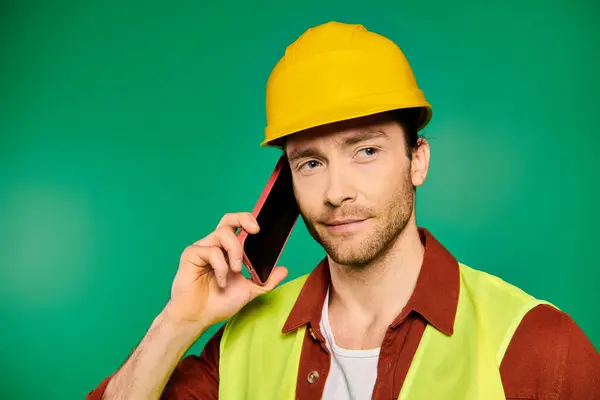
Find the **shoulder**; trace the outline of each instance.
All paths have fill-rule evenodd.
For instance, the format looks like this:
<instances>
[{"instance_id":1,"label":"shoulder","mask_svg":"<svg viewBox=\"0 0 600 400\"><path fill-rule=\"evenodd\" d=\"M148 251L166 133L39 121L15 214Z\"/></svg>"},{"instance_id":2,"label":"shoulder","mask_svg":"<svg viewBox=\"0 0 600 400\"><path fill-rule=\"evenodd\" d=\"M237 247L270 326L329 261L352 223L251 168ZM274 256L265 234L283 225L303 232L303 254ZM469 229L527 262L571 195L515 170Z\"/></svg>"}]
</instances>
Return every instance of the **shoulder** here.
<instances>
[{"instance_id":1,"label":"shoulder","mask_svg":"<svg viewBox=\"0 0 600 400\"><path fill-rule=\"evenodd\" d=\"M519 352L526 355L532 356L542 365L550 361L554 364L560 364L565 359L571 337L576 331L577 326L569 315L549 305L542 304L537 306L528 312L521 321L513 336L504 358L503 363L510 363L512 356L516 356Z\"/></svg>"},{"instance_id":2,"label":"shoulder","mask_svg":"<svg viewBox=\"0 0 600 400\"><path fill-rule=\"evenodd\" d=\"M501 364L501 373L508 397L523 396L538 396L533 398L591 399L600 392L600 356L584 332L568 314L548 305L543 304L535 307L528 312L521 321L511 340Z\"/></svg>"},{"instance_id":3,"label":"shoulder","mask_svg":"<svg viewBox=\"0 0 600 400\"><path fill-rule=\"evenodd\" d=\"M493 275L461 265L461 281L464 281L466 292L477 304L480 320L495 329L508 322L504 327L511 336L501 361L501 374L507 397L539 399L543 398L578 399L600 399L600 355L586 335L569 314L561 311L552 305L536 299L517 287Z\"/></svg>"}]
</instances>

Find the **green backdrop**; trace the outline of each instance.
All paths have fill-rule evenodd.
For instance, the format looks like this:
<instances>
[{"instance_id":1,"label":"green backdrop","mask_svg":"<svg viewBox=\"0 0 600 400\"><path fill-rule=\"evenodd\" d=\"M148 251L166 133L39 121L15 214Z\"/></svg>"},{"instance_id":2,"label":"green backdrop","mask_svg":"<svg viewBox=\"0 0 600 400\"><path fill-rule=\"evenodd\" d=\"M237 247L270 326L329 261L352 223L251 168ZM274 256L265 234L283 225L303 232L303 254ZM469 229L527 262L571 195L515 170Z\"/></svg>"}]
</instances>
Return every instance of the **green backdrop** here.
<instances>
[{"instance_id":1,"label":"green backdrop","mask_svg":"<svg viewBox=\"0 0 600 400\"><path fill-rule=\"evenodd\" d=\"M224 213L251 209L279 155L275 150L259 148L264 126L264 88L269 73L287 46L307 28L330 20L360 23L395 40L404 49L434 110L434 120L425 132L432 145L431 175L418 195L418 222L432 231L462 262L498 275L570 313L598 348L600 344L598 233L600 223L598 106L600 60L599 7L596 1L511 0L492 6L480 1L373 1L231 2L176 1L32 2L3 2L0 8L0 293L1 326L0 399L80 399L123 362L166 301L182 248L208 233ZM299 224L282 259L293 277L310 270L323 254ZM206 336L190 351L200 352Z\"/></svg>"}]
</instances>

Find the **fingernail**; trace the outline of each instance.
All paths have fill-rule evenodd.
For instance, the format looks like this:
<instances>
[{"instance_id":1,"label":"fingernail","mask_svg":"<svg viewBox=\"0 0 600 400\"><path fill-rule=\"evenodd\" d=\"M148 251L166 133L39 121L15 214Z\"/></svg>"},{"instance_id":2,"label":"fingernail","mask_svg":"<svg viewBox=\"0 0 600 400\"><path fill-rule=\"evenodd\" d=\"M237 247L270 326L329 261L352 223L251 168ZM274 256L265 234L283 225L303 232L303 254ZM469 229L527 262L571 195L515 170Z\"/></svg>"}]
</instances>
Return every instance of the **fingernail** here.
<instances>
[{"instance_id":1,"label":"fingernail","mask_svg":"<svg viewBox=\"0 0 600 400\"><path fill-rule=\"evenodd\" d=\"M226 285L226 279L224 278L222 278L220 282L222 288L223 286L223 289Z\"/></svg>"},{"instance_id":2,"label":"fingernail","mask_svg":"<svg viewBox=\"0 0 600 400\"><path fill-rule=\"evenodd\" d=\"M240 272L242 269L242 260L238 260L240 259L236 260L235 264L235 268L237 272Z\"/></svg>"}]
</instances>

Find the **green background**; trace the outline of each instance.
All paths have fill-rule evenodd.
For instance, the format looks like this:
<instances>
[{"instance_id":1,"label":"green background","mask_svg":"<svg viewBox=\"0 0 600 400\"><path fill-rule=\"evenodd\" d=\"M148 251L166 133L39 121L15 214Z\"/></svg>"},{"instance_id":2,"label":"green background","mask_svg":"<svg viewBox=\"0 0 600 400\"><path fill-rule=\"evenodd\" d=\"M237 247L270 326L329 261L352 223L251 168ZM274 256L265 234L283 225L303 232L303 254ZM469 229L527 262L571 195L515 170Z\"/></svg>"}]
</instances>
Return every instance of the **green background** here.
<instances>
[{"instance_id":1,"label":"green background","mask_svg":"<svg viewBox=\"0 0 600 400\"><path fill-rule=\"evenodd\" d=\"M510 0L494 5L478 1L377 1L365 2L331 1L273 2L129 1L79 2L66 0L53 2L13 1L0 4L0 341L4 350L0 362L0 399L80 399L123 362L166 301L182 248L211 231L224 212L251 210L278 156L277 150L259 148L265 123L264 92L267 76L287 46L308 27L332 20L359 23L394 40L403 48L434 110L434 119L425 132L432 145L431 174L418 196L418 219L463 262L497 275L570 313L596 346L600 346L598 234L600 222L598 106L600 60L599 7L597 1L536 1ZM299 224L282 259L293 277L310 270L324 254ZM206 336L191 351L200 352Z\"/></svg>"}]
</instances>

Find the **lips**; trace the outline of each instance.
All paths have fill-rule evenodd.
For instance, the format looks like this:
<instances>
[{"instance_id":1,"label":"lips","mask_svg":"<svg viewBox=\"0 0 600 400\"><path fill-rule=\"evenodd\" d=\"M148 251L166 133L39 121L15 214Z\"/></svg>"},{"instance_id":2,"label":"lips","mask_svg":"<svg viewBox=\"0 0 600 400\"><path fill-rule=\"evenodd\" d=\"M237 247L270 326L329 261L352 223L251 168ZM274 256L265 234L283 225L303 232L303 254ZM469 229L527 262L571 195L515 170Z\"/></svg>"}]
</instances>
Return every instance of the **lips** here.
<instances>
[{"instance_id":1,"label":"lips","mask_svg":"<svg viewBox=\"0 0 600 400\"><path fill-rule=\"evenodd\" d=\"M360 219L343 219L330 221L325 223L325 225L332 226L337 226L349 224L359 222L366 220L366 218L362 218Z\"/></svg>"},{"instance_id":2,"label":"lips","mask_svg":"<svg viewBox=\"0 0 600 400\"><path fill-rule=\"evenodd\" d=\"M326 230L333 234L349 234L358 232L364 229L369 219L368 218L364 219L344 219L328 221L324 226Z\"/></svg>"}]
</instances>

